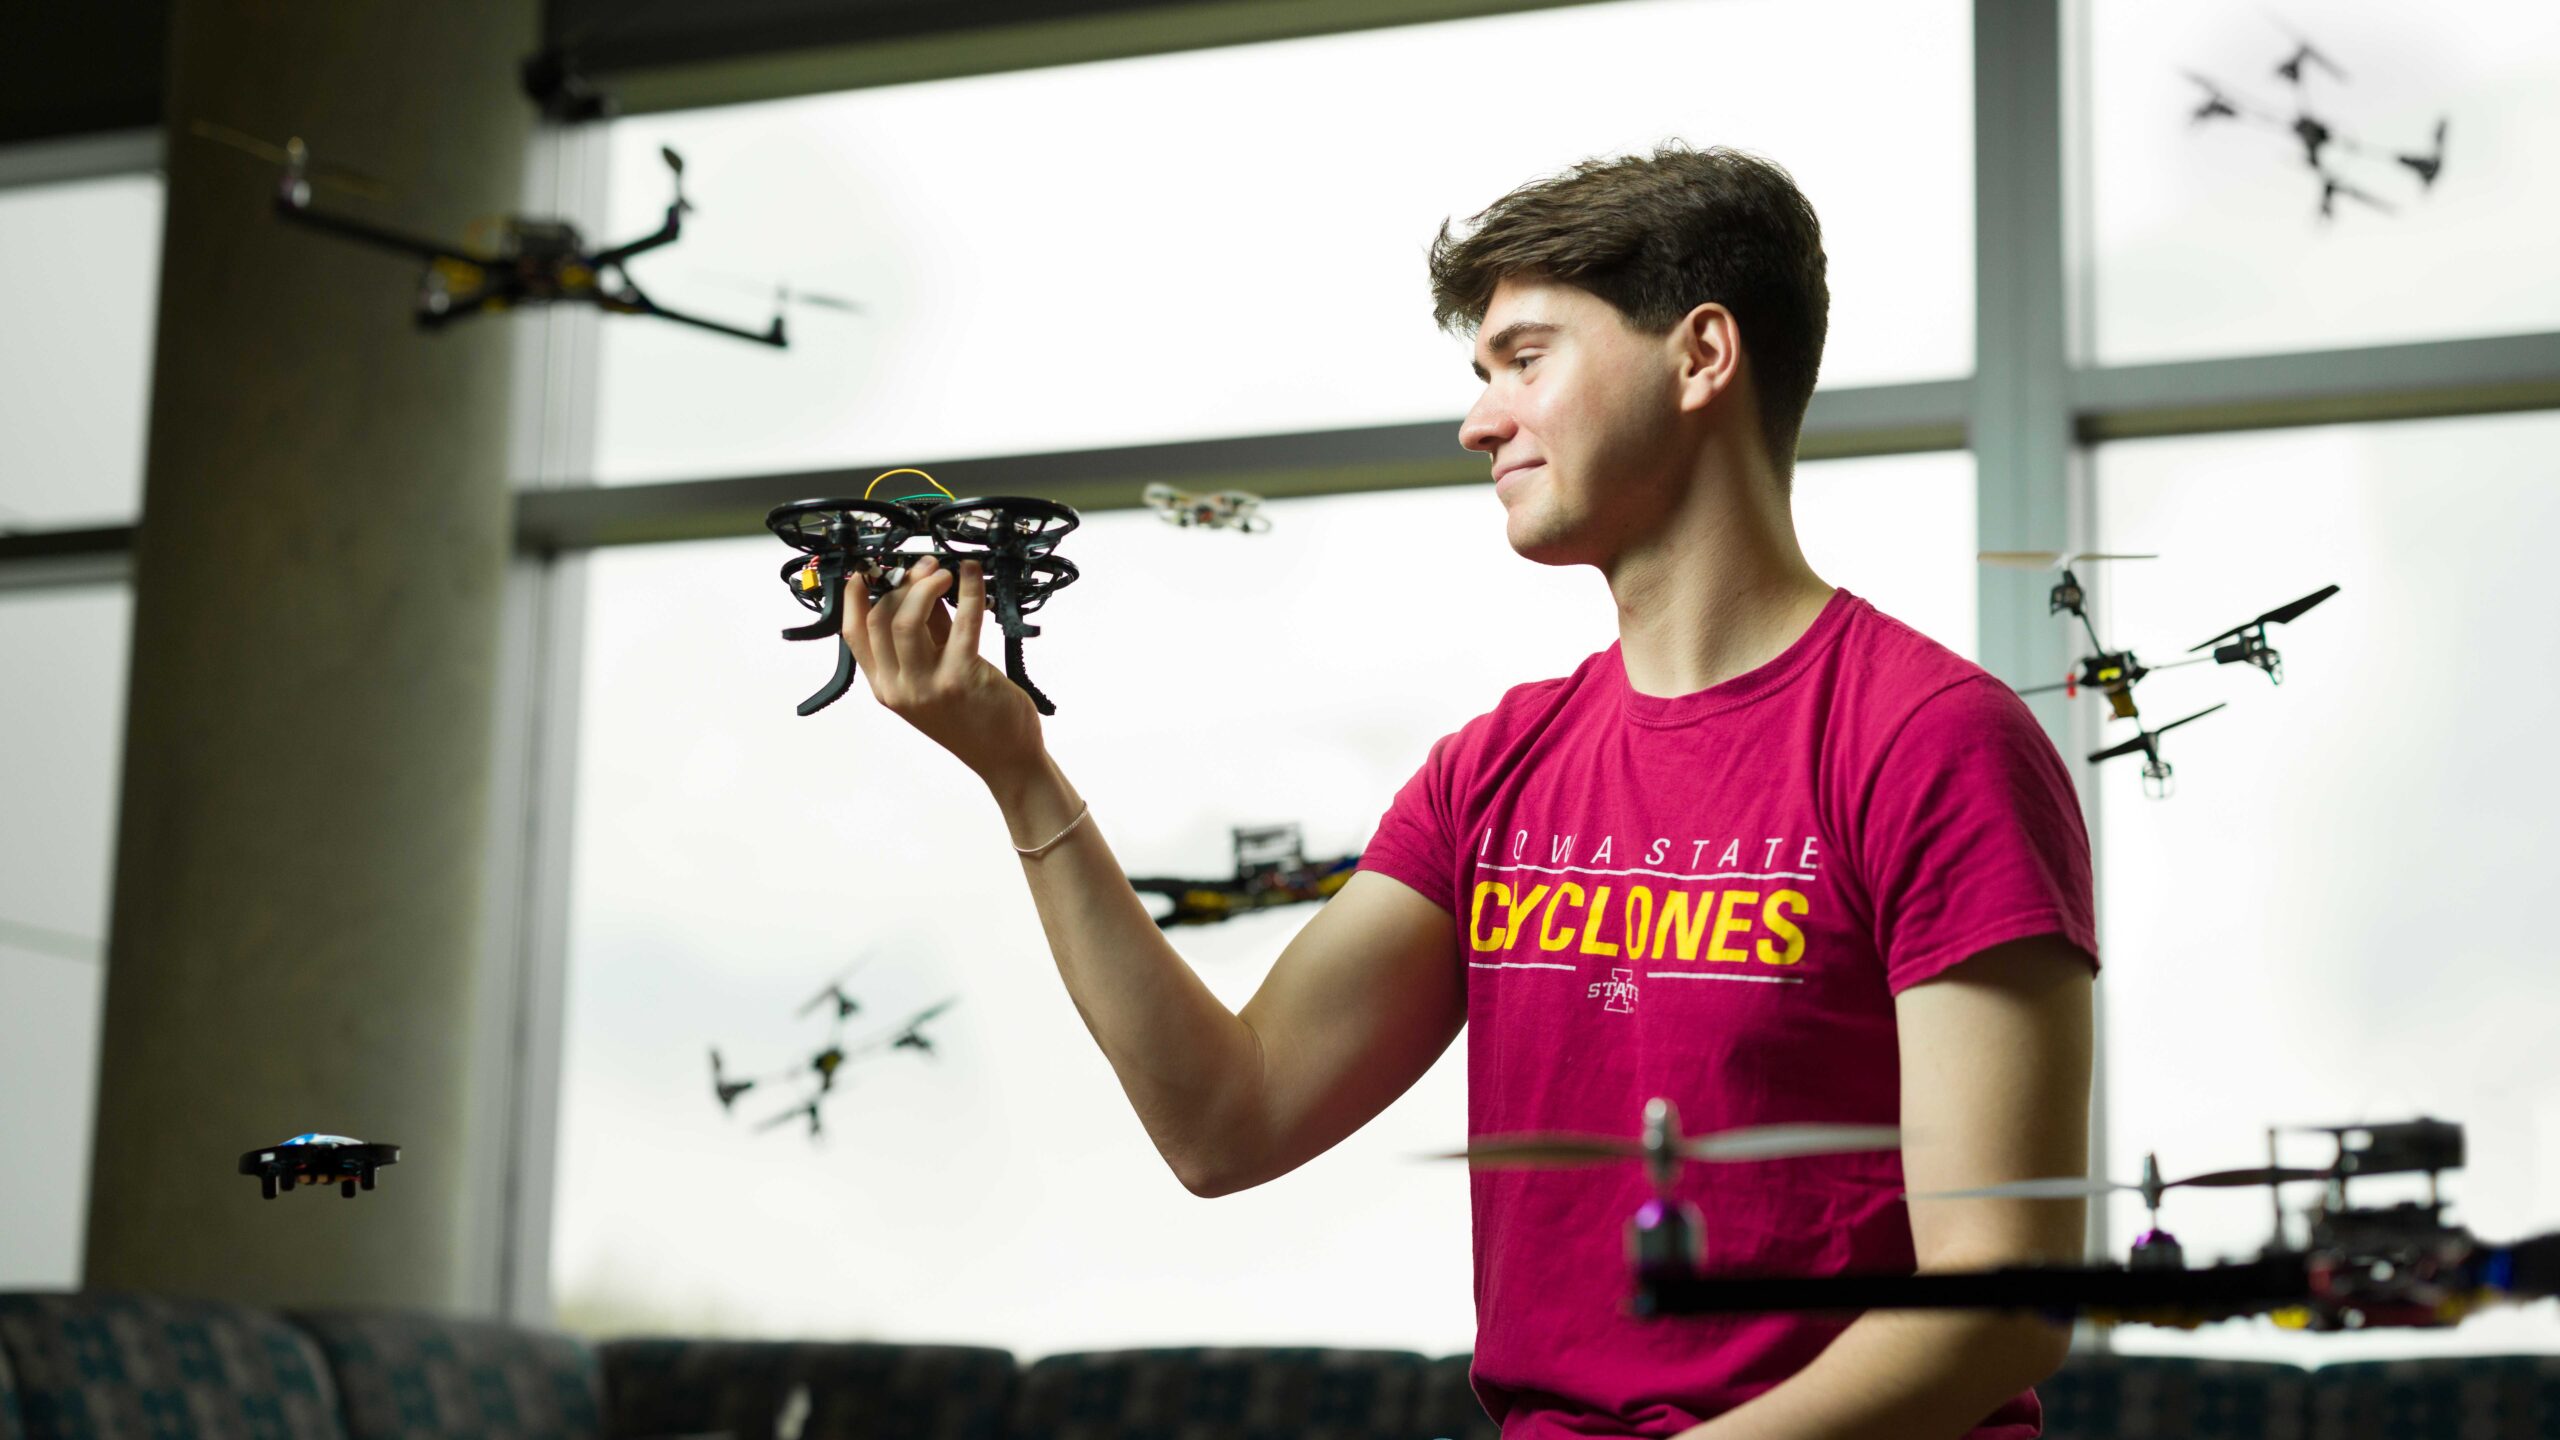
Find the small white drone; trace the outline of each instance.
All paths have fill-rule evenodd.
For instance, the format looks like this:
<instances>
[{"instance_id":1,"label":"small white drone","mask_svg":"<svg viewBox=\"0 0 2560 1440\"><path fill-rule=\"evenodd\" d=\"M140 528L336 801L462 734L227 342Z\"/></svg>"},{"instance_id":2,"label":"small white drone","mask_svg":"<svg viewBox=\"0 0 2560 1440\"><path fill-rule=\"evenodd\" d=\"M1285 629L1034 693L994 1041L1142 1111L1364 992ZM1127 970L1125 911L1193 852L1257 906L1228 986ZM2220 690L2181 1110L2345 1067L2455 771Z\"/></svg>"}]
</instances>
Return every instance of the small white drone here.
<instances>
[{"instance_id":1,"label":"small white drone","mask_svg":"<svg viewBox=\"0 0 2560 1440\"><path fill-rule=\"evenodd\" d=\"M1232 490L1203 495L1190 494L1161 482L1147 485L1142 493L1142 502L1168 523L1187 528L1230 529L1246 533L1263 533L1270 528L1270 520L1258 512L1264 499L1252 493Z\"/></svg>"}]
</instances>

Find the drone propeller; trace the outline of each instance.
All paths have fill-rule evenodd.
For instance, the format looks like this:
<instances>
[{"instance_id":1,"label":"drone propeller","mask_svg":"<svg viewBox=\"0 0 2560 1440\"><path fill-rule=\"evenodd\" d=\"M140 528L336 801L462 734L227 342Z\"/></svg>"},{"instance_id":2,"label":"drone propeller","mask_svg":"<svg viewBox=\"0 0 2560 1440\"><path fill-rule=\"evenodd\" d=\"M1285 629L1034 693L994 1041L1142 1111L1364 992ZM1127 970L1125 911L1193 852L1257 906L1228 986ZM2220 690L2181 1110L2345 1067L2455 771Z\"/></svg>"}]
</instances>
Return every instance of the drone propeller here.
<instances>
[{"instance_id":1,"label":"drone propeller","mask_svg":"<svg viewBox=\"0 0 2560 1440\"><path fill-rule=\"evenodd\" d=\"M1960 1190L1910 1193L1905 1199L1922 1200L1981 1198L2046 1199L2093 1198L2119 1192L2156 1193L2142 1184L2091 1178L2055 1177ZM2242 1188L2332 1178L2327 1170L2270 1167L2213 1172L2156 1183L2156 1191L2183 1188Z\"/></svg>"},{"instance_id":2,"label":"drone propeller","mask_svg":"<svg viewBox=\"0 0 2560 1440\"><path fill-rule=\"evenodd\" d=\"M795 1011L795 1018L804 1018L831 1000L836 1008L836 1018L840 1020L859 1012L861 1005L843 990L843 984L870 962L865 958L850 965Z\"/></svg>"},{"instance_id":3,"label":"drone propeller","mask_svg":"<svg viewBox=\"0 0 2560 1440\"><path fill-rule=\"evenodd\" d=\"M675 191L673 207L680 211L691 211L694 207L683 193L684 163L680 154L671 147L662 145L660 151L662 159L670 171Z\"/></svg>"},{"instance_id":4,"label":"drone propeller","mask_svg":"<svg viewBox=\"0 0 2560 1440\"><path fill-rule=\"evenodd\" d=\"M2416 173L2423 189L2430 188L2442 169L2448 123L2446 119L2440 118L2434 130L2432 150L2424 155L2398 154L2396 160Z\"/></svg>"},{"instance_id":5,"label":"drone propeller","mask_svg":"<svg viewBox=\"0 0 2560 1440\"><path fill-rule=\"evenodd\" d=\"M2158 558L2154 553L2119 553L2032 551L1982 551L1977 556L1981 564L2007 568L2066 570L2078 563L2096 561L2148 560Z\"/></svg>"},{"instance_id":6,"label":"drone propeller","mask_svg":"<svg viewBox=\"0 0 2560 1440\"><path fill-rule=\"evenodd\" d=\"M753 1089L760 1083L757 1079L733 1080L727 1077L719 1050L714 1046L710 1054L715 1093L724 1111L731 1109L739 1096Z\"/></svg>"},{"instance_id":7,"label":"drone propeller","mask_svg":"<svg viewBox=\"0 0 2560 1440\"><path fill-rule=\"evenodd\" d=\"M2393 213L2396 207L2374 195L2323 171L2322 175L2323 187L2319 213L2325 218L2334 218L2336 197L2343 195L2386 213Z\"/></svg>"},{"instance_id":8,"label":"drone propeller","mask_svg":"<svg viewBox=\"0 0 2560 1440\"><path fill-rule=\"evenodd\" d=\"M2153 729L2143 731L2131 739L2091 754L2087 758L2092 763L2139 753L2152 753L2159 737L2169 731L2197 720L2226 707L2225 701Z\"/></svg>"},{"instance_id":9,"label":"drone propeller","mask_svg":"<svg viewBox=\"0 0 2560 1440\"><path fill-rule=\"evenodd\" d=\"M760 1123L755 1127L755 1133L763 1133L777 1128L804 1114L808 1117L810 1135L816 1138L822 1131L822 1118L818 1103L814 1099L806 1104L783 1112Z\"/></svg>"},{"instance_id":10,"label":"drone propeller","mask_svg":"<svg viewBox=\"0 0 2560 1440\"><path fill-rule=\"evenodd\" d=\"M1790 1124L1740 1128L1677 1140L1672 1147L1677 1158L1711 1162L1737 1162L1863 1152L1900 1147L1902 1133L1895 1127L1834 1124ZM1531 1133L1483 1138L1461 1151L1437 1153L1424 1157L1436 1160L1465 1160L1475 1169L1567 1168L1645 1159L1652 1153L1642 1139L1571 1133Z\"/></svg>"},{"instance_id":11,"label":"drone propeller","mask_svg":"<svg viewBox=\"0 0 2560 1440\"><path fill-rule=\"evenodd\" d=\"M867 313L860 303L829 294L799 290L785 283L769 283L725 272L694 270L693 275L725 290L768 297L779 307L798 306L856 314Z\"/></svg>"},{"instance_id":12,"label":"drone propeller","mask_svg":"<svg viewBox=\"0 0 2560 1440\"><path fill-rule=\"evenodd\" d=\"M2344 71L2325 55L2297 34L2294 38L2298 46L2290 56L2276 67L2274 73L2288 82L2296 85L2300 84L2305 63L2310 63L2328 72L2333 78L2342 82L2348 78Z\"/></svg>"},{"instance_id":13,"label":"drone propeller","mask_svg":"<svg viewBox=\"0 0 2560 1440\"><path fill-rule=\"evenodd\" d=\"M2271 625L2288 623L2300 617L2340 591L2339 585L2331 584L2317 591L2264 613L2252 620L2236 626L2189 648L2189 653L2201 651L2225 641L2242 637L2245 632Z\"/></svg>"},{"instance_id":14,"label":"drone propeller","mask_svg":"<svg viewBox=\"0 0 2560 1440\"><path fill-rule=\"evenodd\" d=\"M388 200L392 192L384 182L360 171L341 166L311 163L304 143L296 136L280 146L237 129L199 118L188 127L196 137L234 148L276 165L292 169L315 186L331 188L376 201Z\"/></svg>"}]
</instances>

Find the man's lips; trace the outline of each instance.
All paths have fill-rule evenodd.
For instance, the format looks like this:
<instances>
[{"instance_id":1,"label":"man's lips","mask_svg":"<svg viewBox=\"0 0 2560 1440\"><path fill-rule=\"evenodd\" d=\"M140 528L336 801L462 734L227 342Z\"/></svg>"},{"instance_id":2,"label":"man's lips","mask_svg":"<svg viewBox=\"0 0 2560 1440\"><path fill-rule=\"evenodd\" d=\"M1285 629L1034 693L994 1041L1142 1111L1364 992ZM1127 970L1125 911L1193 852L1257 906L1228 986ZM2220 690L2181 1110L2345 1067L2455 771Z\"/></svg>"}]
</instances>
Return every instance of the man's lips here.
<instances>
[{"instance_id":1,"label":"man's lips","mask_svg":"<svg viewBox=\"0 0 2560 1440\"><path fill-rule=\"evenodd\" d=\"M1537 460L1518 463L1497 469L1493 476L1495 488L1498 493L1506 480L1515 475L1543 467L1544 460Z\"/></svg>"}]
</instances>

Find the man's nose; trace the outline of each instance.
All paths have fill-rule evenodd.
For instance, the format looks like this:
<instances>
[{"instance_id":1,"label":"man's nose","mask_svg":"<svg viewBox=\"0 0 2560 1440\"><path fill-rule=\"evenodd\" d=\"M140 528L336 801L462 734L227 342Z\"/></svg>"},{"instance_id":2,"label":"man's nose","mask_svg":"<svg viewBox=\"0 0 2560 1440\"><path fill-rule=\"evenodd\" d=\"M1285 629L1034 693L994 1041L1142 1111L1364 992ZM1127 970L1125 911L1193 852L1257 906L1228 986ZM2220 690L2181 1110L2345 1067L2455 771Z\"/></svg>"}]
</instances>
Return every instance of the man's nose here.
<instances>
[{"instance_id":1,"label":"man's nose","mask_svg":"<svg viewBox=\"0 0 2560 1440\"><path fill-rule=\"evenodd\" d=\"M1463 448L1490 454L1514 432L1515 428L1508 415L1488 391L1481 396L1462 421L1460 429L1460 442Z\"/></svg>"}]
</instances>

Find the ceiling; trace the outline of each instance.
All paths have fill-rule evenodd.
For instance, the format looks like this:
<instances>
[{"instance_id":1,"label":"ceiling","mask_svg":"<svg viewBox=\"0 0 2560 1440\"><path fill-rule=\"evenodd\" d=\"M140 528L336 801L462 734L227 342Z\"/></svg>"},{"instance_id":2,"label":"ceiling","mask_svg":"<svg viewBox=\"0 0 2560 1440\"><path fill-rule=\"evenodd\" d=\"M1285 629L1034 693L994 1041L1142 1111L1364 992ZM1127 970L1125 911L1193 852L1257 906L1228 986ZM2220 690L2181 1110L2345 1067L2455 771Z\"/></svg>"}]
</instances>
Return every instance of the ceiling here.
<instances>
[{"instance_id":1,"label":"ceiling","mask_svg":"<svg viewBox=\"0 0 2560 1440\"><path fill-rule=\"evenodd\" d=\"M1582 0L547 0L546 38L628 111L661 110L1539 8ZM75 4L0 4L0 146L158 126L171 0L82 0Z\"/></svg>"}]
</instances>

